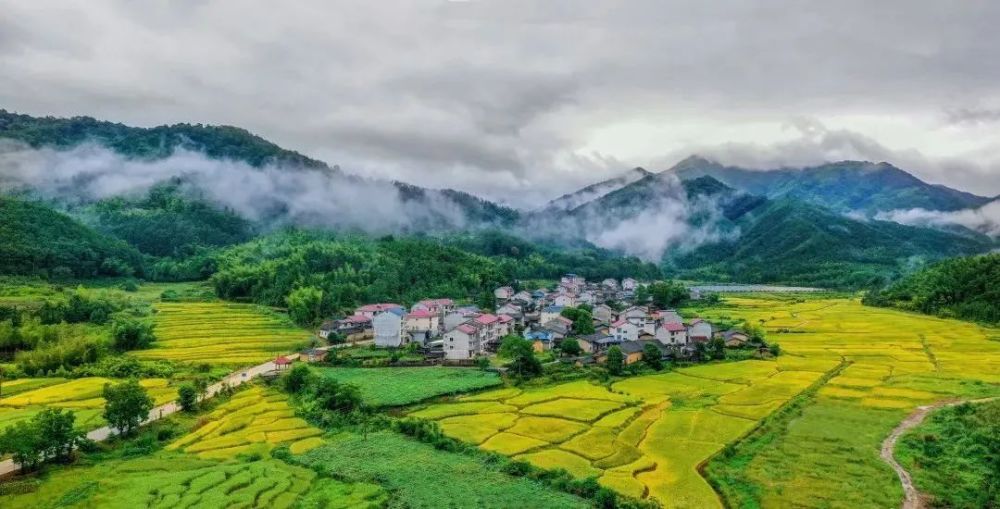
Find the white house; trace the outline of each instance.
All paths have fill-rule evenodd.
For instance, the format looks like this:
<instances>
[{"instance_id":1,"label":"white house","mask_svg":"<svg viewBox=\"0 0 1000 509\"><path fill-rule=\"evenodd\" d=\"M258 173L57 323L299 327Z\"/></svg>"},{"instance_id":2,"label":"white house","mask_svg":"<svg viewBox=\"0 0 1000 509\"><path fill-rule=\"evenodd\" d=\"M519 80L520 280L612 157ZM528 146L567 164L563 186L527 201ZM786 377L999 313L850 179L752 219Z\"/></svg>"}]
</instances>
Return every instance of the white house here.
<instances>
[{"instance_id":1,"label":"white house","mask_svg":"<svg viewBox=\"0 0 1000 509\"><path fill-rule=\"evenodd\" d=\"M554 305L543 308L540 314L539 319L539 323L543 324L548 322L560 316L563 309L563 307Z\"/></svg>"},{"instance_id":2,"label":"white house","mask_svg":"<svg viewBox=\"0 0 1000 509\"><path fill-rule=\"evenodd\" d=\"M513 333L514 332L513 328L515 320L514 318L506 314L498 314L498 320L497 331L499 338L503 339L502 338Z\"/></svg>"},{"instance_id":3,"label":"white house","mask_svg":"<svg viewBox=\"0 0 1000 509\"><path fill-rule=\"evenodd\" d=\"M637 341L639 336L640 328L634 324L626 320L622 319L612 324L610 332L613 337L621 341Z\"/></svg>"},{"instance_id":4,"label":"white house","mask_svg":"<svg viewBox=\"0 0 1000 509\"><path fill-rule=\"evenodd\" d=\"M446 314L443 318L441 324L441 330L445 332L452 330L461 324L466 322L480 314L469 309L456 309L451 312Z\"/></svg>"},{"instance_id":5,"label":"white house","mask_svg":"<svg viewBox=\"0 0 1000 509\"><path fill-rule=\"evenodd\" d=\"M602 323L609 324L614 321L614 310L609 306L605 304L600 304L593 307L592 314L594 319Z\"/></svg>"},{"instance_id":6,"label":"white house","mask_svg":"<svg viewBox=\"0 0 1000 509\"><path fill-rule=\"evenodd\" d=\"M688 337L691 342L708 342L712 337L713 332L711 324L709 322L699 319L694 319L688 326Z\"/></svg>"},{"instance_id":7,"label":"white house","mask_svg":"<svg viewBox=\"0 0 1000 509\"><path fill-rule=\"evenodd\" d=\"M406 315L404 323L404 330L409 333L423 333L428 337L436 337L440 331L440 318L438 314L424 309L418 309Z\"/></svg>"},{"instance_id":8,"label":"white house","mask_svg":"<svg viewBox=\"0 0 1000 509\"><path fill-rule=\"evenodd\" d=\"M686 345L688 342L687 329L683 324L678 321L673 321L665 323L656 329L655 337L661 344L668 345Z\"/></svg>"},{"instance_id":9,"label":"white house","mask_svg":"<svg viewBox=\"0 0 1000 509\"><path fill-rule=\"evenodd\" d=\"M481 343L479 335L479 330L473 325L469 323L465 323L446 333L443 338L443 348L446 359L453 360L471 359L478 355L481 351Z\"/></svg>"},{"instance_id":10,"label":"white house","mask_svg":"<svg viewBox=\"0 0 1000 509\"><path fill-rule=\"evenodd\" d=\"M637 286L637 281L632 278L624 278L621 285L622 289L626 291L634 291Z\"/></svg>"},{"instance_id":11,"label":"white house","mask_svg":"<svg viewBox=\"0 0 1000 509\"><path fill-rule=\"evenodd\" d=\"M478 316L471 321L476 328L480 330L480 337L484 345L490 343L498 342L502 336L500 333L502 328L501 328L498 316L486 313Z\"/></svg>"},{"instance_id":12,"label":"white house","mask_svg":"<svg viewBox=\"0 0 1000 509\"><path fill-rule=\"evenodd\" d=\"M562 276L560 280L561 284L581 286L585 284L586 281L584 277L571 273L569 273Z\"/></svg>"},{"instance_id":13,"label":"white house","mask_svg":"<svg viewBox=\"0 0 1000 509\"><path fill-rule=\"evenodd\" d=\"M513 288L509 286L503 286L505 287L500 287L494 290L494 295L496 299L501 300L507 300L511 298L515 293Z\"/></svg>"},{"instance_id":14,"label":"white house","mask_svg":"<svg viewBox=\"0 0 1000 509\"><path fill-rule=\"evenodd\" d=\"M404 343L403 332L403 312L401 308L393 308L377 314L372 320L375 338L375 345L382 347L400 347Z\"/></svg>"},{"instance_id":15,"label":"white house","mask_svg":"<svg viewBox=\"0 0 1000 509\"><path fill-rule=\"evenodd\" d=\"M601 282L601 286L607 289L614 290L618 289L618 283L615 279L611 278L607 278Z\"/></svg>"},{"instance_id":16,"label":"white house","mask_svg":"<svg viewBox=\"0 0 1000 509\"><path fill-rule=\"evenodd\" d=\"M530 292L525 291L521 291L514 294L511 298L511 300L521 304L522 305L526 305L532 303L534 299L533 298Z\"/></svg>"},{"instance_id":17,"label":"white house","mask_svg":"<svg viewBox=\"0 0 1000 509\"><path fill-rule=\"evenodd\" d=\"M672 322L682 323L684 321L677 311L670 309L659 311L658 317L660 321L665 323Z\"/></svg>"},{"instance_id":18,"label":"white house","mask_svg":"<svg viewBox=\"0 0 1000 509\"><path fill-rule=\"evenodd\" d=\"M572 307L576 305L576 299L572 295L568 294L561 294L556 296L553 300L553 305L561 307Z\"/></svg>"}]
</instances>

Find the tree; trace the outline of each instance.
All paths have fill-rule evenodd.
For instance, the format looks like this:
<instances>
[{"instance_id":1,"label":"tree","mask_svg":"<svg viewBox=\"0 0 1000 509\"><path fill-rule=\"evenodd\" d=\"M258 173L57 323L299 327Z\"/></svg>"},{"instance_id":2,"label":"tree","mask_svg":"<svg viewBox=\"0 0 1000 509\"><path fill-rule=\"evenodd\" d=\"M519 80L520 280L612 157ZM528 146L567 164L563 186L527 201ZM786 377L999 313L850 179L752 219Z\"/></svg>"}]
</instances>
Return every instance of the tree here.
<instances>
[{"instance_id":1,"label":"tree","mask_svg":"<svg viewBox=\"0 0 1000 509\"><path fill-rule=\"evenodd\" d=\"M292 393L299 393L309 384L312 373L308 366L301 364L296 364L285 376L283 382L285 391Z\"/></svg>"},{"instance_id":2,"label":"tree","mask_svg":"<svg viewBox=\"0 0 1000 509\"><path fill-rule=\"evenodd\" d=\"M324 308L323 303L324 297L324 293L322 289L310 286L293 289L288 295L285 300L288 307L288 311L290 316L294 322L300 325L314 325L324 314Z\"/></svg>"},{"instance_id":3,"label":"tree","mask_svg":"<svg viewBox=\"0 0 1000 509\"><path fill-rule=\"evenodd\" d=\"M75 430L75 413L54 408L46 408L32 418L32 424L37 428L42 440L40 445L43 457L63 461L67 460L82 435L83 434Z\"/></svg>"},{"instance_id":4,"label":"tree","mask_svg":"<svg viewBox=\"0 0 1000 509\"><path fill-rule=\"evenodd\" d=\"M643 348L643 360L649 367L659 372L663 368L660 349L651 343L646 343Z\"/></svg>"},{"instance_id":5,"label":"tree","mask_svg":"<svg viewBox=\"0 0 1000 509\"><path fill-rule=\"evenodd\" d=\"M582 354L582 349L579 343L576 339L568 338L562 341L559 346L560 349L563 354L569 356L576 356Z\"/></svg>"},{"instance_id":6,"label":"tree","mask_svg":"<svg viewBox=\"0 0 1000 509\"><path fill-rule=\"evenodd\" d=\"M542 373L542 367L540 361L535 357L533 343L526 339L514 336L508 336L503 341L499 350L500 355L511 360L508 368L520 377L525 378L538 375Z\"/></svg>"},{"instance_id":7,"label":"tree","mask_svg":"<svg viewBox=\"0 0 1000 509\"><path fill-rule=\"evenodd\" d=\"M110 425L122 434L127 436L147 418L154 405L153 401L145 390L136 379L132 379L115 385L105 384L103 391L103 396L106 401L103 417Z\"/></svg>"},{"instance_id":8,"label":"tree","mask_svg":"<svg viewBox=\"0 0 1000 509\"><path fill-rule=\"evenodd\" d=\"M39 464L42 458L43 439L38 428L30 421L21 421L7 427L0 436L0 453L11 455L14 462L26 470L32 470Z\"/></svg>"},{"instance_id":9,"label":"tree","mask_svg":"<svg viewBox=\"0 0 1000 509\"><path fill-rule=\"evenodd\" d=\"M762 345L766 344L766 338L764 328L758 324L746 323L745 328L750 344L758 345Z\"/></svg>"},{"instance_id":10,"label":"tree","mask_svg":"<svg viewBox=\"0 0 1000 509\"><path fill-rule=\"evenodd\" d=\"M676 307L684 303L689 297L689 291L682 285L669 280L662 282L656 282L650 285L649 289L649 293L652 298L654 305L660 308L671 308Z\"/></svg>"},{"instance_id":11,"label":"tree","mask_svg":"<svg viewBox=\"0 0 1000 509\"><path fill-rule=\"evenodd\" d=\"M178 389L178 402L182 409L187 412L192 412L196 410L198 401L199 393L197 388L192 383L184 383Z\"/></svg>"},{"instance_id":12,"label":"tree","mask_svg":"<svg viewBox=\"0 0 1000 509\"><path fill-rule=\"evenodd\" d=\"M608 372L613 375L618 376L622 374L624 369L624 354L618 346L613 346L608 350L606 362Z\"/></svg>"},{"instance_id":13,"label":"tree","mask_svg":"<svg viewBox=\"0 0 1000 509\"><path fill-rule=\"evenodd\" d=\"M343 384L330 377L317 377L311 384L313 397L321 407L327 410L342 413L348 413L361 408L362 400L358 387L350 384Z\"/></svg>"},{"instance_id":14,"label":"tree","mask_svg":"<svg viewBox=\"0 0 1000 509\"><path fill-rule=\"evenodd\" d=\"M769 345L769 351L771 355L776 357L780 355L781 353L781 348L779 344L777 343L773 343Z\"/></svg>"},{"instance_id":15,"label":"tree","mask_svg":"<svg viewBox=\"0 0 1000 509\"><path fill-rule=\"evenodd\" d=\"M726 348L725 341L722 337L716 337L711 339L707 348L707 353L710 355L712 359L721 360L725 358L725 352Z\"/></svg>"},{"instance_id":16,"label":"tree","mask_svg":"<svg viewBox=\"0 0 1000 509\"><path fill-rule=\"evenodd\" d=\"M560 315L573 321L573 328L575 332L581 335L593 334L595 330L593 326L593 317L589 310L583 308L565 307L560 313Z\"/></svg>"},{"instance_id":17,"label":"tree","mask_svg":"<svg viewBox=\"0 0 1000 509\"><path fill-rule=\"evenodd\" d=\"M131 318L116 319L112 326L112 336L114 347L120 351L124 351L147 348L155 339L153 331L154 326L151 322L138 320Z\"/></svg>"}]
</instances>

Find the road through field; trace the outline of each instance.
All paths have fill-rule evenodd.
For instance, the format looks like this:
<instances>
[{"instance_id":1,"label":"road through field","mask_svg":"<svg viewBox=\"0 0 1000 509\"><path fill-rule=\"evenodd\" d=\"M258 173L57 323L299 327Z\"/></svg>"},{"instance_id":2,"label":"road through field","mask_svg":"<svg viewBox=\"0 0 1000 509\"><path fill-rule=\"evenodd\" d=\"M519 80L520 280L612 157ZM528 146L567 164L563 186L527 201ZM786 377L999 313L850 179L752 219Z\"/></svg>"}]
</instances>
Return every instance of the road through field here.
<instances>
[{"instance_id":1,"label":"road through field","mask_svg":"<svg viewBox=\"0 0 1000 509\"><path fill-rule=\"evenodd\" d=\"M272 360L249 368L239 370L229 374L220 381L207 387L204 399L213 397L226 387L235 387L249 381L258 376L278 369ZM141 424L147 424L177 412L181 409L175 400L151 409L147 419ZM103 441L115 434L116 430L108 426L105 426L88 432L86 438L96 441ZM0 479L19 470L19 466L10 459L0 462Z\"/></svg>"},{"instance_id":2,"label":"road through field","mask_svg":"<svg viewBox=\"0 0 1000 509\"><path fill-rule=\"evenodd\" d=\"M880 457L893 468L899 477L905 496L901 509L923 509L924 504L920 494L914 485L910 474L896 460L894 456L895 446L901 436L911 429L920 425L931 412L943 407L954 406L964 403L980 403L997 399L998 398L986 398L977 400L956 401L945 401L934 404L919 407L898 425L883 442Z\"/></svg>"}]
</instances>

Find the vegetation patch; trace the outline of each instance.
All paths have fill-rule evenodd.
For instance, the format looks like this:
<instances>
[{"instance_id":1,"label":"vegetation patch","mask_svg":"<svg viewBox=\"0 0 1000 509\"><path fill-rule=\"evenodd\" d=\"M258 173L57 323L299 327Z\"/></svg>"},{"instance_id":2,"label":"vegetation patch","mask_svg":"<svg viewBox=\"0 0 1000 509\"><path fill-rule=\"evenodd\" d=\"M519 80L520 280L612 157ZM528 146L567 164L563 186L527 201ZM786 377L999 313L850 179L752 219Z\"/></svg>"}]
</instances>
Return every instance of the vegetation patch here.
<instances>
[{"instance_id":1,"label":"vegetation patch","mask_svg":"<svg viewBox=\"0 0 1000 509\"><path fill-rule=\"evenodd\" d=\"M468 368L434 367L392 368L317 368L317 372L324 376L329 376L340 382L358 386L365 404L376 407L398 406L416 403L432 397L462 393L502 385L500 377L495 373Z\"/></svg>"}]
</instances>

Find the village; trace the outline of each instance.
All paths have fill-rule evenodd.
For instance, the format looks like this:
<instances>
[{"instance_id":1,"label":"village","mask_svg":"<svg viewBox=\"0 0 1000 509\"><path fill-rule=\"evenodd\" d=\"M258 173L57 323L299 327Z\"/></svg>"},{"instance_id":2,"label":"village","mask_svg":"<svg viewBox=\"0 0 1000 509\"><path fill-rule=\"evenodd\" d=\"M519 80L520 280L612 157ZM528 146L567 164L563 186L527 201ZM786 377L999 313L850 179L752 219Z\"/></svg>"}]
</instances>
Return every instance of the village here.
<instances>
[{"instance_id":1,"label":"village","mask_svg":"<svg viewBox=\"0 0 1000 509\"><path fill-rule=\"evenodd\" d=\"M360 306L350 316L324 321L318 332L319 337L334 342L355 345L371 345L376 348L395 349L406 347L421 352L428 362L466 365L495 354L505 337L516 336L530 341L536 353L561 352L562 341L572 339L578 347L572 360L578 364L600 364L606 361L608 351L614 346L621 350L625 365L633 364L656 352L663 361L700 361L709 342L732 348L750 347L751 335L740 329L717 330L710 322L696 318L686 320L675 309L655 309L649 298L636 298L649 283L629 278L590 282L577 274L565 274L553 288L519 289L511 285L494 289L495 309L483 309L470 305L457 305L450 297L421 300L408 309L397 303L377 303ZM315 349L302 352L302 359L309 359L321 353ZM579 323L579 310L586 311L591 323ZM689 299L700 300L702 296L698 289L691 289ZM763 356L765 347L758 345Z\"/></svg>"}]
</instances>

